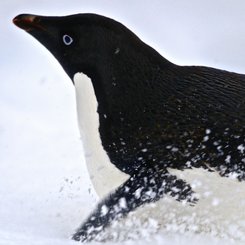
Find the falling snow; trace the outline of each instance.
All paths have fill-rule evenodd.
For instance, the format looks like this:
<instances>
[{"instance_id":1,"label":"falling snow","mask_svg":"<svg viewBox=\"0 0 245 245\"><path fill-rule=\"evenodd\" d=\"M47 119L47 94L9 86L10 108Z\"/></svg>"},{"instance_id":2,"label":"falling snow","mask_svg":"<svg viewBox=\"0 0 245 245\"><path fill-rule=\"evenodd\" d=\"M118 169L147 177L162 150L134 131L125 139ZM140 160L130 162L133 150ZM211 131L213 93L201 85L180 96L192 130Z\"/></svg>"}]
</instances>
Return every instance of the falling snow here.
<instances>
[{"instance_id":1,"label":"falling snow","mask_svg":"<svg viewBox=\"0 0 245 245\"><path fill-rule=\"evenodd\" d=\"M237 149L243 154L245 151L245 146L242 144L238 146Z\"/></svg>"}]
</instances>

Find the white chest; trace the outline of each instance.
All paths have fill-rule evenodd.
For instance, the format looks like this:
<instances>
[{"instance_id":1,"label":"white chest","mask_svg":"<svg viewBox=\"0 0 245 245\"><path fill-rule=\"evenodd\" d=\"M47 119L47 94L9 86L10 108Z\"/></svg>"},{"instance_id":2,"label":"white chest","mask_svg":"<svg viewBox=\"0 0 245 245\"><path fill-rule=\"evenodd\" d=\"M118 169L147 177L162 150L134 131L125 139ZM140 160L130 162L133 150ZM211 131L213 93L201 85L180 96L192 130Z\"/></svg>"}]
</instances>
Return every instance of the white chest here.
<instances>
[{"instance_id":1,"label":"white chest","mask_svg":"<svg viewBox=\"0 0 245 245\"><path fill-rule=\"evenodd\" d=\"M89 174L94 188L99 197L103 197L106 193L107 194L114 189L124 182L129 176L119 170L110 162L109 158L102 145L100 135L98 130L99 128L99 117L97 111L97 107L98 105L94 91L91 80L89 77L82 73L77 73L73 76L76 92L77 111L79 127L85 154L86 163Z\"/></svg>"}]
</instances>

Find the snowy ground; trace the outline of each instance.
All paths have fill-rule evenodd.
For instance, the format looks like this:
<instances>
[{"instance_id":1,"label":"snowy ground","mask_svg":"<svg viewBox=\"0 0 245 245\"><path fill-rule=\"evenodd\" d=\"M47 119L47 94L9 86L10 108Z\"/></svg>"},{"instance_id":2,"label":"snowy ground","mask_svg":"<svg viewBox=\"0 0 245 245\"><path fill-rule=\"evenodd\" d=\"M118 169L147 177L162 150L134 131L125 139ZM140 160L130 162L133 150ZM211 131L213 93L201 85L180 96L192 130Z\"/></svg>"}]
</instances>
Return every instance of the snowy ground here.
<instances>
[{"instance_id":1,"label":"snowy ground","mask_svg":"<svg viewBox=\"0 0 245 245\"><path fill-rule=\"evenodd\" d=\"M244 45L245 41L245 5L243 0L232 2L227 0L205 1L202 5L193 0L184 1L147 1L143 3L138 0L133 2L127 1L78 1L53 0L52 4L48 1L13 0L0 2L1 30L0 49L1 53L0 66L1 77L0 86L0 221L0 245L50 245L78 244L69 240L69 236L95 206L95 197L89 193L90 183L85 165L76 119L74 88L68 78L49 53L29 36L11 24L11 19L16 15L24 12L59 15L80 12L96 12L116 18L135 30L140 37L152 45L168 58L180 64L204 64L244 73L245 55ZM245 244L245 185L234 180L218 178L214 175L200 171L192 174L187 172L184 177L189 180L202 199L196 207L184 206L169 199L164 200L156 206L141 210L126 220L112 227L105 237L114 236L114 240L107 239L106 244L186 244Z\"/></svg>"}]
</instances>

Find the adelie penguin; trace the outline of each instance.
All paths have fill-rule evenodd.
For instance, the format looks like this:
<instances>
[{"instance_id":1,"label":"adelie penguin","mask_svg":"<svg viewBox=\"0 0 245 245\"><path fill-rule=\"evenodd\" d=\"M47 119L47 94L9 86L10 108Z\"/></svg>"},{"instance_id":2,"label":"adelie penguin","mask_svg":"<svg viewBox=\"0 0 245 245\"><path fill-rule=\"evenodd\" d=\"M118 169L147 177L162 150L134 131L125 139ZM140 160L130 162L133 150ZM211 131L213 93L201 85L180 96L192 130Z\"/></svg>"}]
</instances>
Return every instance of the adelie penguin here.
<instances>
[{"instance_id":1,"label":"adelie penguin","mask_svg":"<svg viewBox=\"0 0 245 245\"><path fill-rule=\"evenodd\" d=\"M89 171L92 175L96 171L100 174L96 177L90 176L95 184L95 190L115 180L125 181L102 200L94 211L79 228L73 236L74 240L87 241L92 240L114 220L121 218L138 207L147 203L155 202L167 194L180 201L185 201L193 204L197 201L190 185L169 172L169 169L205 168L209 171L216 171L223 177L234 176L240 181L245 180L245 75L225 71L212 68L195 66L178 66L165 59L155 50L143 42L132 32L120 23L109 18L94 14L80 14L62 17L49 17L25 14L17 16L13 21L16 25L29 33L45 46L57 59L71 79L76 89L79 124L83 141Z\"/></svg>"}]
</instances>

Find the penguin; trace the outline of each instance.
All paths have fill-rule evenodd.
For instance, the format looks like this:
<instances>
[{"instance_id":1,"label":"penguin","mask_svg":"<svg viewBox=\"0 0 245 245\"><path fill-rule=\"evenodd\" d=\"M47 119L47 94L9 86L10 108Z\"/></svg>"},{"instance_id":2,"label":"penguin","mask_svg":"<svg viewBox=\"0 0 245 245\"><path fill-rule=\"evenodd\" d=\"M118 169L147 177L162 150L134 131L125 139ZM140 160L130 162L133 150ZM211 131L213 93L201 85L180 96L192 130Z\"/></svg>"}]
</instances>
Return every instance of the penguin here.
<instances>
[{"instance_id":1,"label":"penguin","mask_svg":"<svg viewBox=\"0 0 245 245\"><path fill-rule=\"evenodd\" d=\"M216 172L222 177L232 177L240 181L245 181L245 75L209 67L197 66L179 66L166 59L121 23L104 16L86 13L59 17L22 14L13 19L14 24L23 29L35 38L53 54L73 82L76 91L78 118L88 168L94 185L104 197L71 238L84 242L94 239L115 220L121 219L142 205L155 202L167 195L193 205L198 201L190 184L170 172L170 169L182 170L200 168L205 169L209 172ZM111 183L115 183L109 194L103 189L111 188ZM94 176L95 171L98 175Z\"/></svg>"}]
</instances>

